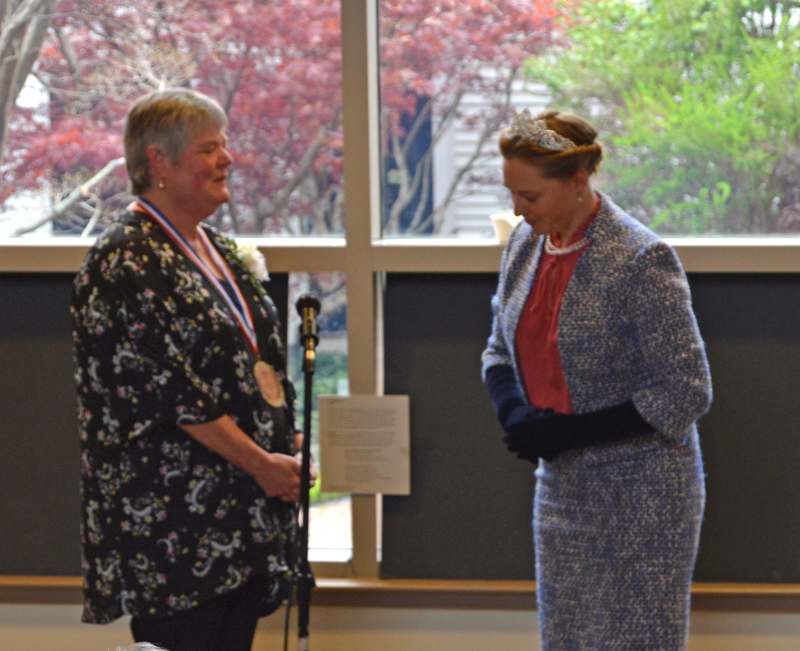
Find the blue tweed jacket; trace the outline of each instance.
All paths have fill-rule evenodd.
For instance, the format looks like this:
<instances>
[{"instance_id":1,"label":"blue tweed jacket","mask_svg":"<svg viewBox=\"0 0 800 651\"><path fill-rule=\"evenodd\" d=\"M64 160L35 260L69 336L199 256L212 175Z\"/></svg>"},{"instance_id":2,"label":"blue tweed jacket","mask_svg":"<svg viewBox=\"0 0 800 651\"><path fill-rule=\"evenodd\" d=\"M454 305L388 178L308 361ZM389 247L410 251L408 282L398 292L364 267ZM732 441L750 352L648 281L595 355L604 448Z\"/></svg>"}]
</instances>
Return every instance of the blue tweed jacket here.
<instances>
[{"instance_id":1,"label":"blue tweed jacket","mask_svg":"<svg viewBox=\"0 0 800 651\"><path fill-rule=\"evenodd\" d=\"M558 338L562 366L576 414L597 410L631 400L641 416L666 437L678 443L685 441L696 420L708 410L711 400L711 381L705 350L692 309L687 280L674 250L644 226L623 211L601 192L601 210L585 232L591 243L582 253L564 295L559 317ZM511 233L503 257L497 292L492 300L494 319L488 345L482 356L482 371L499 364L512 365L523 393L527 396L516 362L515 340L518 321L535 277L544 238L538 238L523 220Z\"/></svg>"}]
</instances>

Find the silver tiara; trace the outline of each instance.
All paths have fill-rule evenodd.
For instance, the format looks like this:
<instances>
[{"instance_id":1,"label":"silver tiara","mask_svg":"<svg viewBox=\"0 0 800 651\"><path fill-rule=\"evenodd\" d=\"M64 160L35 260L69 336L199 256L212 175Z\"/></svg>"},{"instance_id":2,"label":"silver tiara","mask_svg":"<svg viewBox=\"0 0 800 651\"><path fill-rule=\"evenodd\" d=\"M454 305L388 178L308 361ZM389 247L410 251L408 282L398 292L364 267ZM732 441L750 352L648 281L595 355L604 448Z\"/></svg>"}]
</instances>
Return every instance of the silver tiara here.
<instances>
[{"instance_id":1,"label":"silver tiara","mask_svg":"<svg viewBox=\"0 0 800 651\"><path fill-rule=\"evenodd\" d=\"M525 108L522 112L516 111L508 133L512 136L518 136L527 139L545 149L558 152L565 151L576 148L575 143L568 139L547 128L545 120L539 119L534 119L529 109Z\"/></svg>"}]
</instances>

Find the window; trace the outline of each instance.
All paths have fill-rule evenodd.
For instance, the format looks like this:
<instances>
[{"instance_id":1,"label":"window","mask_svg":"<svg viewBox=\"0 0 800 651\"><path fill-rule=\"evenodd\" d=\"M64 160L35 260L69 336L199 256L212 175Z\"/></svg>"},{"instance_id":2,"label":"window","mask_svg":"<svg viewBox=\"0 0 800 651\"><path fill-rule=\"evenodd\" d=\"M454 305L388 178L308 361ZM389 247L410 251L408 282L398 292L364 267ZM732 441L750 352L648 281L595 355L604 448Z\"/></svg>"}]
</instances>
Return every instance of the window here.
<instances>
[{"instance_id":1,"label":"window","mask_svg":"<svg viewBox=\"0 0 800 651\"><path fill-rule=\"evenodd\" d=\"M488 215L496 211L503 196L496 145L499 130L506 124L514 107L546 102L545 88L527 89L523 72L525 62L546 52L562 42L564 31L559 21L564 11L559 3L530 0L525 2L472 0L457 3L441 2L404 3L384 0L380 4L380 46L383 237L412 236L487 237L493 233Z\"/></svg>"},{"instance_id":2,"label":"window","mask_svg":"<svg viewBox=\"0 0 800 651\"><path fill-rule=\"evenodd\" d=\"M800 7L797 2L603 0L506 2L398 3L387 0L380 3L383 196L383 236L480 236L492 234L486 216L510 204L500 188L496 140L499 128L507 124L512 109L528 105L534 112L549 105L586 115L599 127L607 155L597 184L637 218L663 235L777 234L800 232L800 187L797 182L800 96Z\"/></svg>"},{"instance_id":3,"label":"window","mask_svg":"<svg viewBox=\"0 0 800 651\"><path fill-rule=\"evenodd\" d=\"M392 19L399 24L403 20L398 13L388 13L416 7L430 15L435 7L440 6L450 10L457 5L475 12L479 3L474 0L457 3L436 1L395 3L387 9L388 0L380 0L385 16L395 16L390 20L382 19L378 30L378 0L341 0L341 20L328 14L327 25L341 26L341 69L327 68L332 76L338 75L344 100L330 102L340 108L340 121L323 133L329 140L320 167L314 166L315 174L326 165L332 165L325 174L305 176L303 182L310 184L342 172L341 136L347 134L347 174L327 186L337 202L343 202L342 185L347 187L347 199L342 208L347 227L345 242L343 226L311 228L308 220L292 219L290 213L272 213L276 217L264 231L266 235L300 233L317 235L333 234L337 237L316 238L268 237L257 241L268 259L270 271L295 273L343 272L347 279L347 372L350 393L355 394L381 392L380 355L380 282L382 273L387 271L432 272L492 272L498 270L502 248L490 237L491 231L485 216L498 210L503 193L496 182L489 179L488 173L497 173L497 165L477 155L475 171L462 173L458 184L443 185L435 180L442 174L451 181L476 150L468 141L463 155L430 159L429 168L434 176L429 179L432 211L443 204L441 189L453 187L452 199L436 223L424 215L417 222L418 228L408 228L416 212L409 206L416 205L413 199L400 212L406 215L400 219L401 228L393 230L382 225L390 214L388 197L381 209L380 186L395 185L400 173L390 170L399 169L389 148L405 140L404 130L413 127L412 117L424 108L426 85L423 78L403 68L403 57L394 52L390 58L386 50L394 36L401 36L396 45L415 50L414 31L408 27L392 30ZM699 272L718 271L800 271L796 249L791 241L751 237L746 240L735 238L721 238L711 241L701 238L672 239L687 270ZM14 167L16 158L37 146L59 151L61 140L47 139L45 131L48 115L57 110L59 104L38 99L35 81L30 78L34 93L15 113L15 129L25 126L23 132L42 140L32 139L21 145L10 158L6 147L6 159L0 166L0 193L5 197L16 196L15 201L44 201L31 207L38 217L65 193L53 194L56 183L44 179L36 182L35 169L30 165L31 177L20 167ZM0 272L76 272L91 240L64 237L54 238L60 246L42 245L39 237L3 238L0 254ZM351 563L325 567L325 574L377 576L376 541L379 526L376 514L376 500L373 496L353 495L352 500L353 549ZM545 70L530 65L527 56L528 39L523 37L524 61L510 86L513 94L508 107L544 104L556 81L554 69L546 70L548 59L542 59ZM70 11L53 18L53 27L47 32L48 54L60 57L66 65L57 32L78 29L78 9L95 8L115 11L121 7L152 7L147 0L110 1L64 0L58 8L69 7ZM401 127L392 133L386 125L387 116L381 131L379 115L392 116L386 105L382 110L378 104L380 67L385 68L382 78L385 89L390 85L389 72L398 79L413 78L419 81L406 87L410 94L417 87L417 96L408 117L396 120ZM561 14L551 15L547 11L589 11L593 6L598 11L612 11L618 2L549 3L544 0L525 0L537 10L527 12L531 21L536 16L547 18L552 26L552 48L565 47L564 22ZM308 41L320 42L314 32L306 29L307 22L320 26L324 9L317 0L298 0L294 2L256 4L239 2L249 11L276 5L284 12L296 11L294 27L302 27L303 45ZM472 119L471 106L464 98L450 120L453 125L462 119L465 126L436 132L434 123L438 120L443 122L448 115L444 109L430 106L431 124L428 139L443 148L448 138L460 143L466 127L482 124L479 119ZM96 213L96 196L105 207L124 184L119 168L112 173L118 180L110 179L104 183L119 183L112 189L89 188L89 197L79 196L74 208L83 225ZM200 3L180 0L168 3L170 11L184 12L206 10L222 7L222 3L216 0ZM247 29L254 29L258 23L248 12L240 16L217 13L232 25L247 24ZM498 36L504 28L510 36L522 34L523 16L502 28L500 17L494 19ZM338 62L338 41L322 41L315 53L328 52L331 65ZM10 212L6 201L6 212L0 212L0 236L10 234L21 222L9 227ZM473 13L473 22L462 22L462 33L486 32L485 25ZM103 67L91 53L81 52L79 59L85 57L89 68L103 74ZM66 139L60 154L67 160L81 151ZM148 20L148 28L165 24L157 22L160 16L141 10L139 18ZM482 84L498 83L487 68L472 68L483 71ZM458 22L456 17L442 11L430 20ZM461 205L478 204L468 214L471 221L465 226ZM77 94L70 89L53 93L53 97L67 99ZM437 53L428 51L428 70L435 70ZM120 155L119 150L109 146L109 152L102 165ZM782 107L789 111L795 101L788 91ZM110 122L107 133L119 134L120 121ZM220 83L238 79L230 76L231 68L217 78ZM487 154L495 148L494 138L486 137ZM313 76L313 69L309 69L310 81L297 86L312 85L313 80L328 83ZM788 132L799 121L787 118L784 125ZM252 89L257 85L244 76L240 83ZM237 167L244 163L244 157L234 149ZM225 225L225 219L234 219L227 211L217 218ZM616 198L627 207L625 198L609 187ZM130 96L113 96L127 106ZM264 160L261 170L271 170L271 160ZM30 225L31 213L17 217ZM586 109L593 112L595 103L587 98ZM249 145L258 152L262 145L254 140ZM99 120L105 114L98 110L90 114ZM323 196L318 188L311 188L312 196ZM460 237L413 237L434 234ZM380 60L377 55L379 34L382 46ZM113 48L109 45L103 54L113 55ZM440 168L446 164L453 166L451 172ZM32 188L32 195L23 195L26 187ZM446 32L437 32L439 40L445 39ZM618 154L610 151L607 163ZM482 3L499 7L505 3ZM101 38L95 34L87 34L87 38ZM305 228L292 229L299 224L306 224ZM147 67L141 79L148 79ZM424 154L414 154L424 162ZM545 54L544 41L539 51ZM434 73L435 81L444 78ZM379 170L382 166L384 172L382 181ZM292 126L284 121L282 129ZM201 87L213 93L215 88ZM98 171L103 167L95 165L92 169ZM136 42L141 44L144 37L140 36ZM132 63L139 60L138 55L133 57ZM599 63L608 60L604 54ZM269 84L259 89L273 88ZM381 151L381 132L384 137ZM532 98L522 94L531 92Z\"/></svg>"},{"instance_id":4,"label":"window","mask_svg":"<svg viewBox=\"0 0 800 651\"><path fill-rule=\"evenodd\" d=\"M571 108L594 119L607 150L601 186L642 222L664 235L780 234L800 232L800 187L797 182L800 92L800 7L797 2L765 2L680 0L676 2L616 0L595 0L571 4L568 43L527 64L526 75L547 84L554 106Z\"/></svg>"},{"instance_id":5,"label":"window","mask_svg":"<svg viewBox=\"0 0 800 651\"><path fill-rule=\"evenodd\" d=\"M189 86L218 99L229 117L230 149L236 160L229 181L233 199L210 219L224 231L243 235L342 236L344 232L342 183L341 72L339 5L338 0L255 3L244 0L179 1L166 3L155 0L68 0L44 3L0 57L5 69L26 83L17 97L15 84L0 91L0 102L15 107L7 133L0 133L0 209L0 234L96 235L128 202L121 133L125 113L133 99L163 86ZM57 5L54 15L47 14L51 5Z\"/></svg>"},{"instance_id":6,"label":"window","mask_svg":"<svg viewBox=\"0 0 800 651\"><path fill-rule=\"evenodd\" d=\"M794 0L774 2L625 0L413 2L377 1L380 51L381 237L491 237L488 215L510 205L500 182L495 138L514 108L552 105L586 114L599 126L607 153L598 184L636 217L664 235L781 234L800 232L800 187L796 181L800 92L800 5ZM340 4L338 0L255 3L238 0L163 3L156 0L64 0L45 4L9 41L9 51L2 53L3 72L12 82L0 94L4 106L14 107L9 124L0 124L0 237L17 234L92 235L128 202L119 131L131 99L161 85L189 84L218 98L230 115L231 148L237 159L230 181L234 199L210 220L226 231L244 235L344 236L343 125ZM361 14L367 10L364 0L348 0Z\"/></svg>"},{"instance_id":7,"label":"window","mask_svg":"<svg viewBox=\"0 0 800 651\"><path fill-rule=\"evenodd\" d=\"M289 281L288 364L289 375L297 391L297 427L302 430L304 423L304 405L305 385L302 365L303 349L299 340L300 316L291 308L302 294L311 293L320 298L321 306L318 322L320 328L318 345L316 349L316 366L313 378L312 435L312 455L319 471L321 455L317 433L319 421L316 396L323 394L349 395L347 363L347 305L345 276L341 273L293 273ZM350 560L352 553L351 519L351 501L349 495L321 492L321 474L310 496L309 559L313 561L342 562Z\"/></svg>"}]
</instances>

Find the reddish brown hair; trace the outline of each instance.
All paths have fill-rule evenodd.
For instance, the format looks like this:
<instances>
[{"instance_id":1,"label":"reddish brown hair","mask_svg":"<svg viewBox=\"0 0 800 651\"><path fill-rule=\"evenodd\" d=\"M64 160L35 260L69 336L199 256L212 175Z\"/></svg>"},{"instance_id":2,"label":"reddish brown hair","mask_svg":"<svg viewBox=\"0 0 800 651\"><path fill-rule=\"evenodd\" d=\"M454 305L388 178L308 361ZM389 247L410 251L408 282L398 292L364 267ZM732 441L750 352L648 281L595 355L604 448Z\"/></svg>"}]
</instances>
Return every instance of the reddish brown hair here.
<instances>
[{"instance_id":1,"label":"reddish brown hair","mask_svg":"<svg viewBox=\"0 0 800 651\"><path fill-rule=\"evenodd\" d=\"M585 168L590 175L595 173L603 156L603 146L596 141L598 132L592 125L582 118L571 113L548 110L536 116L536 120L544 120L548 129L570 140L577 146L573 149L561 152L549 150L518 134L511 135L508 127L501 133L499 141L500 151L505 159L521 159L542 168L544 177L565 179L570 178L581 168Z\"/></svg>"}]
</instances>

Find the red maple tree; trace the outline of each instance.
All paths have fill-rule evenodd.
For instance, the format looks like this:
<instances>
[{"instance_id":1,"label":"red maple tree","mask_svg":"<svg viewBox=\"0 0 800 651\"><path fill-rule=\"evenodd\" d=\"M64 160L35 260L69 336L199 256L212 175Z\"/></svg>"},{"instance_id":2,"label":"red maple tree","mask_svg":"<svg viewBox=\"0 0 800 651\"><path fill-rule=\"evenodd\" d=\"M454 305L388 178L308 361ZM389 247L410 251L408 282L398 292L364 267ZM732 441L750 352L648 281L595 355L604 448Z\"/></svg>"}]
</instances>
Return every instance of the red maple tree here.
<instances>
[{"instance_id":1,"label":"red maple tree","mask_svg":"<svg viewBox=\"0 0 800 651\"><path fill-rule=\"evenodd\" d=\"M124 170L107 167L122 156L121 133L126 109L135 98L155 88L176 85L191 86L218 99L229 116L230 147L236 161L230 180L234 199L213 218L226 229L243 234L343 234L343 135L341 131L341 39L339 3L334 0L170 0L15 0L9 6L17 12L28 6L28 35L44 24L46 33L39 43L29 38L29 47L39 47L31 71L48 99L36 108L14 107L19 89L0 90L0 106L9 107L6 132L0 123L1 202L23 189L49 193L54 204L71 196L57 216L61 222L84 228L90 217L102 223L126 202ZM400 225L401 211L424 205L430 189L432 147L449 121L459 115L466 92L486 96L485 109L470 117L484 142L507 117L509 88L524 60L551 47L558 37L562 5L555 0L419 0L412 2L384 0L380 3L382 130L385 159L399 172L400 184L385 219L385 230L435 231L438 212L419 209L413 222ZM431 130L429 151L413 160L407 149L424 124ZM25 32L17 33L16 50L24 51ZM468 169L463 169L452 184L464 184ZM16 79L24 73L23 57L18 57Z\"/></svg>"}]
</instances>

